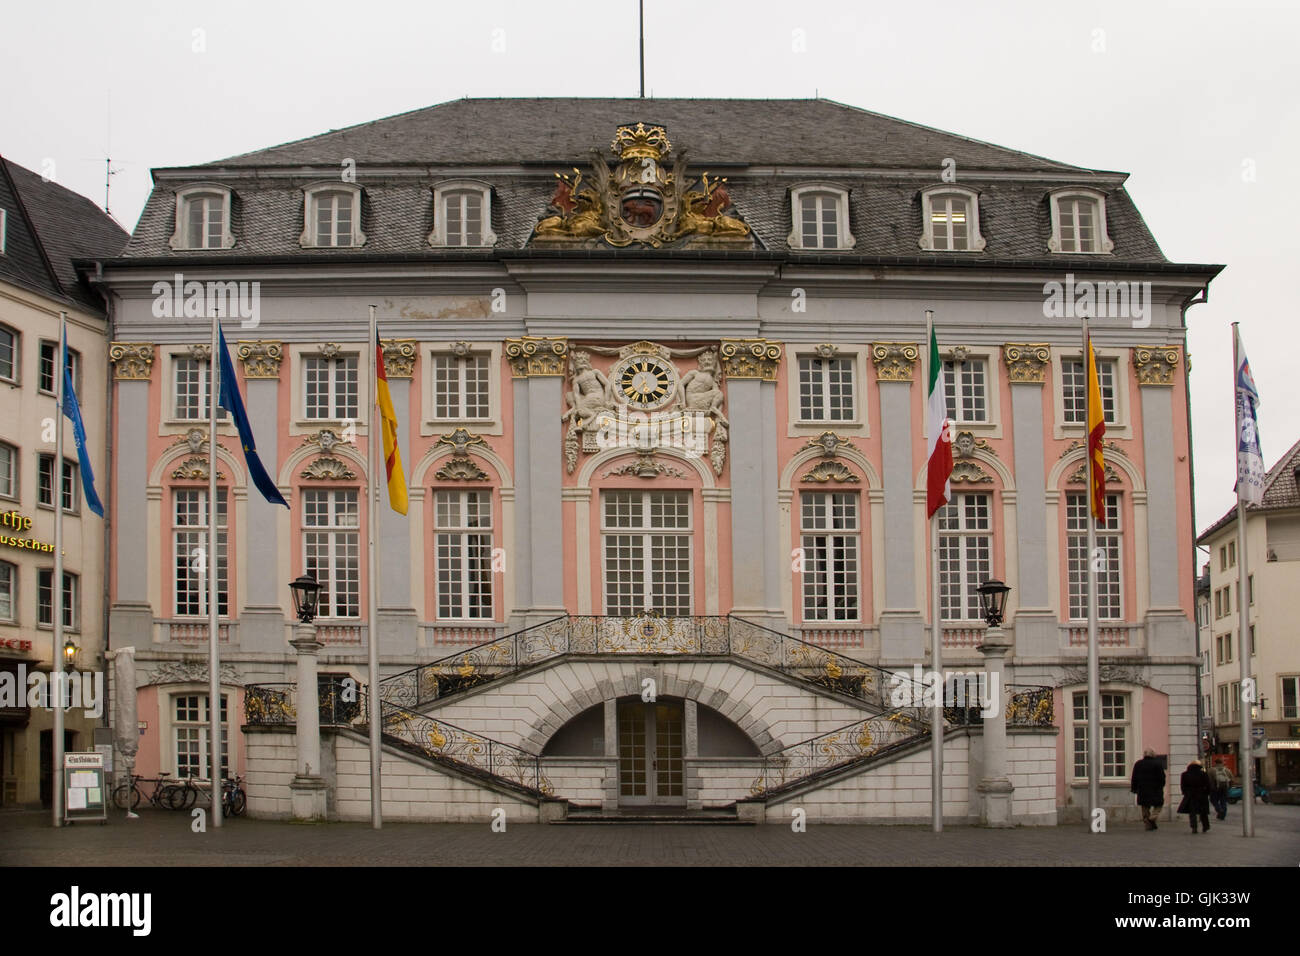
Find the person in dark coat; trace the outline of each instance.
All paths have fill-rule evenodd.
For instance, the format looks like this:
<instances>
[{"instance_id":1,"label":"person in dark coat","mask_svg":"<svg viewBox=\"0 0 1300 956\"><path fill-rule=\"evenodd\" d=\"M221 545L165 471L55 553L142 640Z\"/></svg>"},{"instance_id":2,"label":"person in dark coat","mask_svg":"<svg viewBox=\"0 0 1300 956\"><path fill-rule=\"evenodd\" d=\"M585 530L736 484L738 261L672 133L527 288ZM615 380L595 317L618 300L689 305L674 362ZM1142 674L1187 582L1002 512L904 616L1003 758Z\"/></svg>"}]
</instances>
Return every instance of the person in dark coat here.
<instances>
[{"instance_id":1,"label":"person in dark coat","mask_svg":"<svg viewBox=\"0 0 1300 956\"><path fill-rule=\"evenodd\" d=\"M1156 819L1163 807L1166 778L1165 772L1160 762L1156 758L1153 750L1148 749L1144 753L1144 757L1135 764L1131 779L1131 792L1137 795L1137 802L1141 809L1143 821L1147 830L1157 830Z\"/></svg>"},{"instance_id":2,"label":"person in dark coat","mask_svg":"<svg viewBox=\"0 0 1300 956\"><path fill-rule=\"evenodd\" d=\"M1182 799L1177 811L1179 814L1188 813L1192 832L1196 834L1198 815L1206 833L1210 829L1209 816L1209 797L1212 785L1209 777L1198 760L1193 760L1180 777L1180 786L1182 793Z\"/></svg>"}]
</instances>

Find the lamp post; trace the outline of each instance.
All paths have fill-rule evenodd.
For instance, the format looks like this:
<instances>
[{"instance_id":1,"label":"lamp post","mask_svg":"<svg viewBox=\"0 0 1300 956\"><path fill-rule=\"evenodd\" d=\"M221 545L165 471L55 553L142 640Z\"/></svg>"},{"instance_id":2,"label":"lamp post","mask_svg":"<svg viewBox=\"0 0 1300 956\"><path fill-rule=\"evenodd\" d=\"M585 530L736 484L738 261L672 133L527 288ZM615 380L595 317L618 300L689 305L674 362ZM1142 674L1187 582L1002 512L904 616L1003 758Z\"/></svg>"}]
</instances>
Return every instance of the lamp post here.
<instances>
[{"instance_id":1,"label":"lamp post","mask_svg":"<svg viewBox=\"0 0 1300 956\"><path fill-rule=\"evenodd\" d=\"M290 642L297 652L297 692L296 723L297 763L295 775L290 785L293 817L300 820L324 820L326 815L326 782L320 774L321 746L319 723L319 696L317 676L317 653L322 646L316 639L315 619L321 589L319 583L309 575L302 575L289 585L299 623L295 627L295 638Z\"/></svg>"},{"instance_id":2,"label":"lamp post","mask_svg":"<svg viewBox=\"0 0 1300 956\"><path fill-rule=\"evenodd\" d=\"M79 649L70 636L65 642L63 648L64 661L66 670L70 673L75 669L76 660L79 654Z\"/></svg>"},{"instance_id":3,"label":"lamp post","mask_svg":"<svg viewBox=\"0 0 1300 956\"><path fill-rule=\"evenodd\" d=\"M1004 659L1011 647L1011 640L1001 626L1009 587L999 580L989 579L978 588L985 621L989 625L979 649L985 658L986 688L983 711L983 775L976 788L980 798L980 817L982 825L999 828L1012 827L1012 795L1014 788L1007 776L1007 731L1003 689Z\"/></svg>"}]
</instances>

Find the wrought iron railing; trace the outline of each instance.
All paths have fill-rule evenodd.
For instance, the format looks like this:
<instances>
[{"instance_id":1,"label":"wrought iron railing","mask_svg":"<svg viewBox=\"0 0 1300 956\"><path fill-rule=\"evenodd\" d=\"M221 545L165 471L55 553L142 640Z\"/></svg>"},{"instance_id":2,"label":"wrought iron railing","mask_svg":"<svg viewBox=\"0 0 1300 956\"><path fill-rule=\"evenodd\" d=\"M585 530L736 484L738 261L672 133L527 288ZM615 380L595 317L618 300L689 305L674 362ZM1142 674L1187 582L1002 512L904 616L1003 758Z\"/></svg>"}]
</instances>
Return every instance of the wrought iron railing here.
<instances>
[{"instance_id":1,"label":"wrought iron railing","mask_svg":"<svg viewBox=\"0 0 1300 956\"><path fill-rule=\"evenodd\" d=\"M244 710L246 724L264 726L297 724L297 685L293 683L272 683L245 686ZM364 687L349 679L332 678L319 682L319 718L321 726L350 725L364 714Z\"/></svg>"},{"instance_id":2,"label":"wrought iron railing","mask_svg":"<svg viewBox=\"0 0 1300 956\"><path fill-rule=\"evenodd\" d=\"M554 787L541 771L539 757L520 748L466 730L457 726L384 701L381 705L383 733L419 750L423 754L436 760L449 761L462 767L501 778L546 795L553 795Z\"/></svg>"},{"instance_id":3,"label":"wrought iron railing","mask_svg":"<svg viewBox=\"0 0 1300 956\"><path fill-rule=\"evenodd\" d=\"M885 714L876 715L795 744L764 757L762 769L750 789L751 796L759 796L778 788L871 757L878 757L929 734L928 729L920 723L910 711L893 711Z\"/></svg>"},{"instance_id":4,"label":"wrought iron railing","mask_svg":"<svg viewBox=\"0 0 1300 956\"><path fill-rule=\"evenodd\" d=\"M1008 701L1006 717L1008 726L1032 726L1045 727L1054 725L1054 690L1050 687L1038 685L1007 685L1008 690L1013 691Z\"/></svg>"}]
</instances>

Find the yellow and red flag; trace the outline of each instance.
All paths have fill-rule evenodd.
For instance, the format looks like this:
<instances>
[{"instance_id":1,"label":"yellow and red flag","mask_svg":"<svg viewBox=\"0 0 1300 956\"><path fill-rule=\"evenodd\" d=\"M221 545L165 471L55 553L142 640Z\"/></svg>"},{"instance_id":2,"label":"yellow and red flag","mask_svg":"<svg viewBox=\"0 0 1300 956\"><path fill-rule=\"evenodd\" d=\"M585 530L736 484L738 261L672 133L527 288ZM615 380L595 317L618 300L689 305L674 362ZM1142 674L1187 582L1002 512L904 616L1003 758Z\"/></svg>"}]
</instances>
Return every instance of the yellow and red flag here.
<instances>
[{"instance_id":1,"label":"yellow and red flag","mask_svg":"<svg viewBox=\"0 0 1300 956\"><path fill-rule=\"evenodd\" d=\"M1103 445L1105 430L1104 412L1102 404L1094 350L1089 336L1087 342L1087 388L1088 454L1091 461L1091 483L1090 490L1092 515L1099 522L1105 523L1105 487Z\"/></svg>"},{"instance_id":2,"label":"yellow and red flag","mask_svg":"<svg viewBox=\"0 0 1300 956\"><path fill-rule=\"evenodd\" d=\"M397 437L397 421L385 371L382 345L376 331L376 359L377 381L376 395L382 426L382 441L390 506L398 513L405 515L408 509L407 487L400 456Z\"/></svg>"}]
</instances>

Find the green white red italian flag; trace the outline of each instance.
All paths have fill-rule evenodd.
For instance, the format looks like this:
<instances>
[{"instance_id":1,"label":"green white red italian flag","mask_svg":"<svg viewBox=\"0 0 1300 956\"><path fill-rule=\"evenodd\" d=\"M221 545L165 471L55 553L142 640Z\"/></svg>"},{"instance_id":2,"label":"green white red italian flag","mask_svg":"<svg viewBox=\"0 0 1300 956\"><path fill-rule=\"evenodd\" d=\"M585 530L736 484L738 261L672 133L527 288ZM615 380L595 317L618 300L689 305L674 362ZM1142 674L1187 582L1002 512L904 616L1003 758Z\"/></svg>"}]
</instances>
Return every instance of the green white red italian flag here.
<instances>
[{"instance_id":1,"label":"green white red italian flag","mask_svg":"<svg viewBox=\"0 0 1300 956\"><path fill-rule=\"evenodd\" d=\"M927 428L926 432L928 457L927 476L927 519L932 518L936 511L945 505L951 497L950 478L953 468L952 442L947 423L946 400L942 367L935 330L932 325L930 331L928 368L929 378Z\"/></svg>"}]
</instances>

